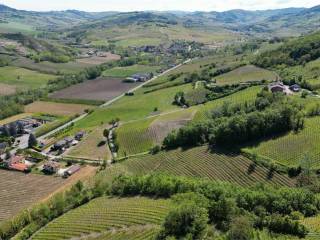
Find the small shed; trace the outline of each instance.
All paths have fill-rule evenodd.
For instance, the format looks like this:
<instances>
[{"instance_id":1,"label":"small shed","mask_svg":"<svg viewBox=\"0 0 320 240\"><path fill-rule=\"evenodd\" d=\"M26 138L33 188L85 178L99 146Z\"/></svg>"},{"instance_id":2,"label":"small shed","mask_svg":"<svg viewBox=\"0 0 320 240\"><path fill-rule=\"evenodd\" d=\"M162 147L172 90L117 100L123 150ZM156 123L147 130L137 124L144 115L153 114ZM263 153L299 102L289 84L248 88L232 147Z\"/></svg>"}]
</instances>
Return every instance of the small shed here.
<instances>
[{"instance_id":1,"label":"small shed","mask_svg":"<svg viewBox=\"0 0 320 240\"><path fill-rule=\"evenodd\" d=\"M284 84L280 82L276 83L274 83L269 85L269 90L274 93L277 92L285 92L286 89Z\"/></svg>"},{"instance_id":2,"label":"small shed","mask_svg":"<svg viewBox=\"0 0 320 240\"><path fill-rule=\"evenodd\" d=\"M71 167L67 169L64 173L64 177L68 177L71 176L77 172L81 169L80 165L72 165Z\"/></svg>"},{"instance_id":3,"label":"small shed","mask_svg":"<svg viewBox=\"0 0 320 240\"><path fill-rule=\"evenodd\" d=\"M300 85L296 84L292 85L288 88L292 91L295 92L300 92L301 90L301 89Z\"/></svg>"}]
</instances>

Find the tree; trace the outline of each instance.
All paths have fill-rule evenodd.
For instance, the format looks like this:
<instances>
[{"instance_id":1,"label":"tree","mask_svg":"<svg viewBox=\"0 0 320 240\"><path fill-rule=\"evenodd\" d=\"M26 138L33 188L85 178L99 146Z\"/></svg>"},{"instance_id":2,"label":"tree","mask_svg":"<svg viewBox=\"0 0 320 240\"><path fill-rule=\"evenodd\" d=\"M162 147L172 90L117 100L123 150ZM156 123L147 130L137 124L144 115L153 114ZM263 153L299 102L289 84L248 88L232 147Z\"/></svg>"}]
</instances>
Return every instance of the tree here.
<instances>
[{"instance_id":1,"label":"tree","mask_svg":"<svg viewBox=\"0 0 320 240\"><path fill-rule=\"evenodd\" d=\"M37 140L35 136L33 135L35 134L30 134L29 137L28 143L28 147L31 148L37 145Z\"/></svg>"},{"instance_id":2,"label":"tree","mask_svg":"<svg viewBox=\"0 0 320 240\"><path fill-rule=\"evenodd\" d=\"M202 236L207 226L208 219L208 215L207 210L196 205L196 203L189 202L180 205L171 211L166 218L161 231L159 235L158 234L158 239L165 239L168 237L175 237L179 239L186 237L190 239L201 239Z\"/></svg>"},{"instance_id":3,"label":"tree","mask_svg":"<svg viewBox=\"0 0 320 240\"><path fill-rule=\"evenodd\" d=\"M9 125L9 130L10 136L16 137L17 135L17 131L16 124L12 123Z\"/></svg>"},{"instance_id":4,"label":"tree","mask_svg":"<svg viewBox=\"0 0 320 240\"><path fill-rule=\"evenodd\" d=\"M108 138L110 131L109 129L104 129L103 134L104 137L107 138Z\"/></svg>"},{"instance_id":5,"label":"tree","mask_svg":"<svg viewBox=\"0 0 320 240\"><path fill-rule=\"evenodd\" d=\"M231 240L248 240L252 239L253 235L252 237L253 229L252 224L248 219L248 218L241 216L243 217L236 217L231 223L230 229L228 233L228 239Z\"/></svg>"}]
</instances>

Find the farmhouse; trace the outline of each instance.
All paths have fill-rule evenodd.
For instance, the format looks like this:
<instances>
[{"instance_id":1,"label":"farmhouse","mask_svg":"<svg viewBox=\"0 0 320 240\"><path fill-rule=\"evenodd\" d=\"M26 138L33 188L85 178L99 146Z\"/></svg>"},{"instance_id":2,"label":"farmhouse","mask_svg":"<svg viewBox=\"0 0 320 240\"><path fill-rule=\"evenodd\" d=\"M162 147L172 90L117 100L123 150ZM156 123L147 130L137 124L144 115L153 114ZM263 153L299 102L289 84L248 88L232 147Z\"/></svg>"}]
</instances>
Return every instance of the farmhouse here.
<instances>
[{"instance_id":1,"label":"farmhouse","mask_svg":"<svg viewBox=\"0 0 320 240\"><path fill-rule=\"evenodd\" d=\"M138 73L136 74L135 74L130 77L126 78L126 81L137 82L145 82L149 80L153 77L153 74L151 73Z\"/></svg>"},{"instance_id":2,"label":"farmhouse","mask_svg":"<svg viewBox=\"0 0 320 240\"><path fill-rule=\"evenodd\" d=\"M29 165L25 164L25 157L21 155L16 155L12 157L6 162L6 164L8 169L22 172L26 172L30 171Z\"/></svg>"},{"instance_id":3,"label":"farmhouse","mask_svg":"<svg viewBox=\"0 0 320 240\"><path fill-rule=\"evenodd\" d=\"M79 141L84 137L85 132L83 131L79 131L81 132L76 133L74 138Z\"/></svg>"},{"instance_id":4,"label":"farmhouse","mask_svg":"<svg viewBox=\"0 0 320 240\"><path fill-rule=\"evenodd\" d=\"M43 171L50 174L56 173L59 169L60 168L60 164L57 162L51 161L46 162L43 166Z\"/></svg>"},{"instance_id":5,"label":"farmhouse","mask_svg":"<svg viewBox=\"0 0 320 240\"><path fill-rule=\"evenodd\" d=\"M63 149L66 145L66 141L65 140L61 140L57 142L56 142L51 149L54 151L63 150Z\"/></svg>"},{"instance_id":6,"label":"farmhouse","mask_svg":"<svg viewBox=\"0 0 320 240\"><path fill-rule=\"evenodd\" d=\"M273 83L269 85L269 90L274 93L277 92L285 92L286 90L286 89L285 85L281 82L276 82L278 83Z\"/></svg>"}]
</instances>

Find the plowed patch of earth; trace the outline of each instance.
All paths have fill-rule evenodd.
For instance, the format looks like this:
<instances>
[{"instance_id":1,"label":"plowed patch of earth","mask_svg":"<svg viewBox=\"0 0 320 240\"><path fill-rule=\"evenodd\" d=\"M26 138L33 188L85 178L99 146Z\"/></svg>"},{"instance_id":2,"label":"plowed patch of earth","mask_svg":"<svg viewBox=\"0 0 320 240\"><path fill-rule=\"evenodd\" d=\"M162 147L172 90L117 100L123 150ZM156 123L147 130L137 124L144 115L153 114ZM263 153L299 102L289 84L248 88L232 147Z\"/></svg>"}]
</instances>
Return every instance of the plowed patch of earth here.
<instances>
[{"instance_id":1,"label":"plowed patch of earth","mask_svg":"<svg viewBox=\"0 0 320 240\"><path fill-rule=\"evenodd\" d=\"M171 132L180 128L186 125L192 120L195 113L196 112L187 112L172 117L172 118L161 117L154 121L149 127L148 131L148 135L152 136L153 141L157 144L161 144L166 136Z\"/></svg>"},{"instance_id":2,"label":"plowed patch of earth","mask_svg":"<svg viewBox=\"0 0 320 240\"><path fill-rule=\"evenodd\" d=\"M10 85L2 83L0 83L0 96L4 96L13 94L17 91L16 90L15 86Z\"/></svg>"},{"instance_id":3,"label":"plowed patch of earth","mask_svg":"<svg viewBox=\"0 0 320 240\"><path fill-rule=\"evenodd\" d=\"M95 80L89 80L79 84L71 86L65 89L53 93L50 97L54 98L63 99L77 99L96 100L100 100L107 101L112 99L122 94L139 85L139 83L127 83L123 82L123 79L115 78L99 78Z\"/></svg>"}]
</instances>

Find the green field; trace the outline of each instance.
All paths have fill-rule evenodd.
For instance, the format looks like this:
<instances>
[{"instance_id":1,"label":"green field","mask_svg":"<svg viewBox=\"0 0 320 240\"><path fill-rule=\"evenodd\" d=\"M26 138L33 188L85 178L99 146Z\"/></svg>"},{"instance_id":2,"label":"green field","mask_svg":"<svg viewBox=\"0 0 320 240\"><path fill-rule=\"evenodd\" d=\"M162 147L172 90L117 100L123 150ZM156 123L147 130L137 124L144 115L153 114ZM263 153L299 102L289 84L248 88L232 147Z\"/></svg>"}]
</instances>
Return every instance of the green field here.
<instances>
[{"instance_id":1,"label":"green field","mask_svg":"<svg viewBox=\"0 0 320 240\"><path fill-rule=\"evenodd\" d=\"M248 65L236 69L232 71L225 74L221 75L216 78L215 79L217 84L219 85L234 84L252 82L260 81L265 80L270 82L275 81L276 81L280 78L276 74L271 71L256 67L252 65Z\"/></svg>"},{"instance_id":2,"label":"green field","mask_svg":"<svg viewBox=\"0 0 320 240\"><path fill-rule=\"evenodd\" d=\"M31 88L35 89L45 85L48 81L53 79L57 77L55 76L41 73L22 68L21 68L9 66L7 67L1 67L0 70L0 83L3 83L16 86L18 89L20 88L24 89Z\"/></svg>"},{"instance_id":3,"label":"green field","mask_svg":"<svg viewBox=\"0 0 320 240\"><path fill-rule=\"evenodd\" d=\"M208 102L203 105L195 106L194 108L198 110L195 116L194 120L196 121L205 120L208 115L209 111L217 107L222 105L224 102L237 103L253 102L256 98L258 92L261 91L261 86L254 86L256 87L251 87L228 96L209 102Z\"/></svg>"},{"instance_id":4,"label":"green field","mask_svg":"<svg viewBox=\"0 0 320 240\"><path fill-rule=\"evenodd\" d=\"M8 23L0 23L0 33L32 33L36 32L34 28L30 25L22 23L16 22L10 22Z\"/></svg>"},{"instance_id":5,"label":"green field","mask_svg":"<svg viewBox=\"0 0 320 240\"><path fill-rule=\"evenodd\" d=\"M76 62L60 63L56 63L45 61L38 63L36 63L32 60L27 58L23 58L21 57L13 61L13 65L18 67L25 68L36 71L50 74L73 73L81 71L85 68L92 66L87 64Z\"/></svg>"},{"instance_id":6,"label":"green field","mask_svg":"<svg viewBox=\"0 0 320 240\"><path fill-rule=\"evenodd\" d=\"M174 99L174 95L179 91L186 91L193 88L190 84L177 87L173 87L168 89L161 90L147 94L144 94L142 89L136 92L134 96L128 96L121 99L110 106L106 108L100 108L96 110L91 114L87 117L75 124L75 127L82 129L98 126L102 123L108 123L110 120L118 117L122 121L126 121L133 120L142 119L151 115L154 114L155 107L157 107L159 112L163 113L171 111L180 108L172 104Z\"/></svg>"},{"instance_id":7,"label":"green field","mask_svg":"<svg viewBox=\"0 0 320 240\"><path fill-rule=\"evenodd\" d=\"M141 197L129 198L116 198L102 197L92 200L87 204L70 211L59 218L51 222L35 234L31 239L38 240L54 240L87 237L90 239L119 239L114 236L122 237L121 239L137 239L138 235L153 237L156 233L171 207L171 200L155 200ZM131 238L123 238L127 236ZM143 231L138 231L139 229Z\"/></svg>"},{"instance_id":8,"label":"green field","mask_svg":"<svg viewBox=\"0 0 320 240\"><path fill-rule=\"evenodd\" d=\"M111 178L121 173L124 173L136 175L137 174L142 175L157 171L161 172L165 172L176 175L194 177L206 178L212 180L216 180L230 182L243 186L249 186L254 185L257 183L267 183L284 186L294 186L295 181L286 176L275 173L271 178L269 175L269 169L260 166L256 166L253 171L249 173L249 167L252 163L252 161L241 155L229 153L227 154L219 152L211 152L206 145L186 150L175 150L164 152L154 155L147 155L128 159L112 166L104 172L106 178L112 179Z\"/></svg>"},{"instance_id":9,"label":"green field","mask_svg":"<svg viewBox=\"0 0 320 240\"><path fill-rule=\"evenodd\" d=\"M320 130L319 126L320 122L320 117L314 117L306 120L304 129L298 133L290 133L286 135L278 137L268 140L262 142L252 147L248 147L249 151L255 152L260 155L267 158L272 159L281 164L288 166L299 166L301 162L305 157L305 155L309 156L312 161L312 166L317 169L320 165Z\"/></svg>"},{"instance_id":10,"label":"green field","mask_svg":"<svg viewBox=\"0 0 320 240\"><path fill-rule=\"evenodd\" d=\"M132 65L134 66L124 67L117 67L110 69L106 70L103 72L103 76L108 77L112 77L125 78L137 73L146 73L155 72L160 68L155 66L139 65Z\"/></svg>"}]
</instances>

